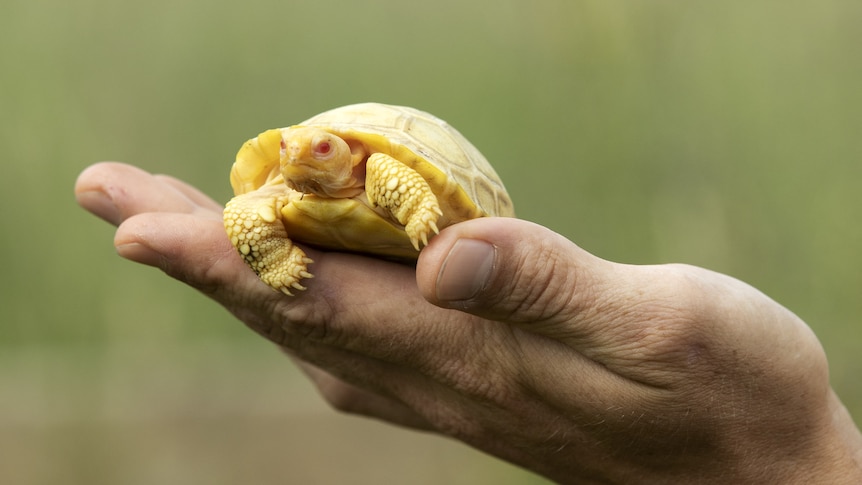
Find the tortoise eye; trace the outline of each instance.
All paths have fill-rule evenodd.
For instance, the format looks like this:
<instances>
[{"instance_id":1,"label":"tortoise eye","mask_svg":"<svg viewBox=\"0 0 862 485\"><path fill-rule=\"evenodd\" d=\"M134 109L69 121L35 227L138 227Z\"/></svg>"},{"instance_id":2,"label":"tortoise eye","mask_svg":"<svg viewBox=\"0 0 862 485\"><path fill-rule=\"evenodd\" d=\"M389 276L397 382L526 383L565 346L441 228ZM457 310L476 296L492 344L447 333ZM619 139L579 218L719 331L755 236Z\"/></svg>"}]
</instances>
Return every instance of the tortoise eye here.
<instances>
[{"instance_id":1,"label":"tortoise eye","mask_svg":"<svg viewBox=\"0 0 862 485\"><path fill-rule=\"evenodd\" d=\"M335 156L336 150L335 140L333 140L331 136L325 135L318 136L315 136L311 143L312 157L321 161L325 161Z\"/></svg>"},{"instance_id":2,"label":"tortoise eye","mask_svg":"<svg viewBox=\"0 0 862 485\"><path fill-rule=\"evenodd\" d=\"M328 141L324 141L319 143L315 148L315 153L318 155L325 156L330 153L332 148L330 143Z\"/></svg>"}]
</instances>

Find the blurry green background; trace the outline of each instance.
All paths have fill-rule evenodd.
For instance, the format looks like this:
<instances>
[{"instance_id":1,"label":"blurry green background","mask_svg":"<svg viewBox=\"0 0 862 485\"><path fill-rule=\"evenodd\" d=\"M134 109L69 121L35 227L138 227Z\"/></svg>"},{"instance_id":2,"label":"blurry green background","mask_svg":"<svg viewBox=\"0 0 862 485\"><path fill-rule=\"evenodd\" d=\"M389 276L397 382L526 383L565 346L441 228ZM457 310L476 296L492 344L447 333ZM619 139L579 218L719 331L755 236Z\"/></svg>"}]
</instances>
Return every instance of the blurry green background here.
<instances>
[{"instance_id":1,"label":"blurry green background","mask_svg":"<svg viewBox=\"0 0 862 485\"><path fill-rule=\"evenodd\" d=\"M0 479L5 483L392 483L517 484L543 481L454 442L334 413L279 353L212 302L155 270L122 260L113 253L111 227L75 206L72 189L76 175L92 161L119 160L188 180L222 202L230 197L227 174L239 144L264 129L290 124L338 105L370 100L415 106L443 117L470 138L496 166L514 198L519 216L551 227L602 258L631 263L686 262L725 272L751 283L802 316L819 335L829 355L834 386L859 422L862 417L862 255L862 28L862 3L851 1L702 1L514 0L404 2L391 0L215 1L6 0L0 7L0 271Z\"/></svg>"}]
</instances>

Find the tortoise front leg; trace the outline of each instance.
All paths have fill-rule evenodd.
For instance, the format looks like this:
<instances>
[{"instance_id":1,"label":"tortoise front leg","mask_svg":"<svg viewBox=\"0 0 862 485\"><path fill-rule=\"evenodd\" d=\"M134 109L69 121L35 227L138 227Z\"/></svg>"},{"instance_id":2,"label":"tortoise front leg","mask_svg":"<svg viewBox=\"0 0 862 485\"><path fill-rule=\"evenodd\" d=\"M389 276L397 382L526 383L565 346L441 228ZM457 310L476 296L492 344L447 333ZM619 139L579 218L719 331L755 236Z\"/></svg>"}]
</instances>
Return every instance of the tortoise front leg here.
<instances>
[{"instance_id":1,"label":"tortoise front leg","mask_svg":"<svg viewBox=\"0 0 862 485\"><path fill-rule=\"evenodd\" d=\"M368 159L366 165L366 179L365 184L366 194L370 202L385 209L401 224L405 226L405 230L415 248L420 250L420 240L423 245L427 245L430 232L438 233L437 221L442 214L437 198L426 181L419 173L390 156L382 153L374 153Z\"/></svg>"},{"instance_id":2,"label":"tortoise front leg","mask_svg":"<svg viewBox=\"0 0 862 485\"><path fill-rule=\"evenodd\" d=\"M226 206L224 212L224 224L231 242L246 262L264 282L276 290L292 296L291 289L300 290L306 289L298 282L303 278L314 277L307 270L307 265L313 262L304 252L291 241L280 219L280 204L285 202L275 196L254 192L234 197Z\"/></svg>"}]
</instances>

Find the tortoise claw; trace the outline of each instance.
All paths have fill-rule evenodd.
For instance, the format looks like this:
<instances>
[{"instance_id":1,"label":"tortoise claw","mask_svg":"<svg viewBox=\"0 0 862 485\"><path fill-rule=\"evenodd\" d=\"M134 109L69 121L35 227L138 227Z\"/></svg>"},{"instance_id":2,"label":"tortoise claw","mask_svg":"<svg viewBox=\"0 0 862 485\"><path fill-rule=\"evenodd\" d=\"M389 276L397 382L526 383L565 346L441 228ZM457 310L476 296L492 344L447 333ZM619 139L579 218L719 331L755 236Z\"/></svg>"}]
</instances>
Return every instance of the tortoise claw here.
<instances>
[{"instance_id":1,"label":"tortoise claw","mask_svg":"<svg viewBox=\"0 0 862 485\"><path fill-rule=\"evenodd\" d=\"M236 197L227 204L225 211L225 227L233 244L248 265L258 274L262 281L274 289L292 296L291 288L301 291L305 289L299 282L304 278L311 278L312 274L307 271L307 266L313 262L305 253L290 240L280 220L274 217L270 220L269 216L275 203L272 199L264 197L255 197L252 193Z\"/></svg>"}]
</instances>

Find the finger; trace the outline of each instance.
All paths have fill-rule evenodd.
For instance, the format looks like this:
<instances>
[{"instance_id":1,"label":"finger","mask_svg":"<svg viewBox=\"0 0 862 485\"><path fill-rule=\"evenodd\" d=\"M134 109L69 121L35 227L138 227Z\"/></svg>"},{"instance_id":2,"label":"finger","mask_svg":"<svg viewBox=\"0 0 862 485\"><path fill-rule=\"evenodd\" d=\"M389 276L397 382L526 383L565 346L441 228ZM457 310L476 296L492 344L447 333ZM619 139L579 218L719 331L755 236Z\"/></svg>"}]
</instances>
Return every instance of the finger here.
<instances>
[{"instance_id":1,"label":"finger","mask_svg":"<svg viewBox=\"0 0 862 485\"><path fill-rule=\"evenodd\" d=\"M684 265L659 265L639 266L616 264L593 256L561 236L541 226L517 219L485 218L463 222L445 229L422 251L417 266L417 283L427 301L443 307L459 309L474 315L517 325L524 330L562 342L582 355L629 379L657 386L680 385L689 378L694 362L708 363L724 357L726 348L744 349L749 342L751 355L757 355L761 342L768 341L777 346L786 341L784 336L808 331L798 318L788 317L783 308L742 282L703 269ZM738 324L749 320L773 324L755 326ZM764 329L780 329L781 335L771 335Z\"/></svg>"},{"instance_id":2,"label":"finger","mask_svg":"<svg viewBox=\"0 0 862 485\"><path fill-rule=\"evenodd\" d=\"M114 243L119 255L136 262L160 268L169 275L229 305L254 296L263 303L273 304L266 299L277 295L275 291L261 292L267 288L241 259L225 234L223 223L219 220L199 217L200 215L169 212L147 212L129 217L118 228L115 234Z\"/></svg>"},{"instance_id":3,"label":"finger","mask_svg":"<svg viewBox=\"0 0 862 485\"><path fill-rule=\"evenodd\" d=\"M146 213L131 217L118 228L115 241L119 255L139 262L156 266L220 302L256 332L344 381L399 402L439 429L448 429L468 414L472 402L495 402L500 396L529 394L525 389L536 389L535 376L546 374L549 366L565 367L556 374L570 383L566 388L581 395L598 395L615 382L605 368L575 352L555 351L561 356L550 363L544 356L549 342L544 338L457 311L429 305L418 291L413 268L371 258L306 249L315 261L311 268L316 277L308 282L308 290L292 298L268 288L244 263L226 237L221 221L204 219L192 214Z\"/></svg>"},{"instance_id":4,"label":"finger","mask_svg":"<svg viewBox=\"0 0 862 485\"><path fill-rule=\"evenodd\" d=\"M342 411L375 417L413 428L429 430L432 426L392 394L389 389L414 389L429 385L422 376L371 357L322 344L304 336L328 333L315 328L325 328L325 323L317 318L308 316L307 305L320 307L319 303L297 304L298 298L290 298L268 287L245 265L225 236L222 224L187 214L161 213L146 213L131 217L121 224L115 236L115 244L120 255L130 260L160 268L169 275L194 287L217 300L259 334L282 346L311 378L322 394L333 406ZM320 366L325 366L329 371L323 371ZM322 318L332 318L321 313Z\"/></svg>"},{"instance_id":5,"label":"finger","mask_svg":"<svg viewBox=\"0 0 862 485\"><path fill-rule=\"evenodd\" d=\"M556 233L527 221L503 218L483 218L458 224L442 231L421 254L417 269L417 281L425 298L436 305L463 310L488 318L516 323L529 323L538 329L544 322L569 321L579 312L589 307L595 297L592 293L597 283L597 276L609 272L613 265L591 255Z\"/></svg>"},{"instance_id":6,"label":"finger","mask_svg":"<svg viewBox=\"0 0 862 485\"><path fill-rule=\"evenodd\" d=\"M314 261L310 269L317 275L306 282L308 290L290 298L264 284L243 261L228 239L221 221L202 218L196 215L165 212L151 212L130 217L118 227L114 242L119 254L128 259L155 267L216 299L256 331L279 345L298 348L310 341L354 351L363 351L374 357L409 354L412 347L430 344L414 334L423 332L423 326L416 324L419 318L428 316L413 305L408 304L409 314L393 313L393 302L421 304L433 313L444 313L448 311L427 304L417 292L412 267L349 254L325 253L305 248Z\"/></svg>"},{"instance_id":7,"label":"finger","mask_svg":"<svg viewBox=\"0 0 862 485\"><path fill-rule=\"evenodd\" d=\"M130 165L113 162L102 162L89 167L80 174L76 182L75 189L76 199L81 206L110 223L118 225L124 220L136 214L147 212L173 212L188 213L199 212L214 218L221 215L204 209L172 184Z\"/></svg>"},{"instance_id":8,"label":"finger","mask_svg":"<svg viewBox=\"0 0 862 485\"><path fill-rule=\"evenodd\" d=\"M482 317L519 325L523 329L563 342L589 357L600 361L610 356L632 354L620 350L645 346L651 341L660 341L663 328L648 328L660 316L668 321L684 317L675 311L682 296L674 293L673 278L663 278L651 270L608 262L590 254L563 237L541 226L523 220L500 218L483 218L460 223L441 231L421 253L417 268L417 279L420 290L428 301L441 307L458 309Z\"/></svg>"},{"instance_id":9,"label":"finger","mask_svg":"<svg viewBox=\"0 0 862 485\"><path fill-rule=\"evenodd\" d=\"M308 289L295 297L287 297L263 284L241 259L227 238L221 221L203 219L191 214L145 213L129 218L117 230L115 244L120 255L133 261L158 267L171 276L185 282L217 300L257 332L276 343L296 350L309 361L310 342L367 356L382 361L416 369L442 382L451 382L469 388L482 386L484 368L493 367L508 372L516 362L497 362L495 354L464 349L495 347L501 352L516 343L508 340L509 331L474 317L428 304L417 291L414 268L385 261L353 255L306 250L315 262L309 268L316 276L307 282ZM466 366L476 370L461 372Z\"/></svg>"},{"instance_id":10,"label":"finger","mask_svg":"<svg viewBox=\"0 0 862 485\"><path fill-rule=\"evenodd\" d=\"M188 184L183 181L169 175L159 174L155 174L155 178L169 185L187 197L191 201L204 209L216 212L220 212L224 209L223 204L216 201L209 196L198 189Z\"/></svg>"}]
</instances>

